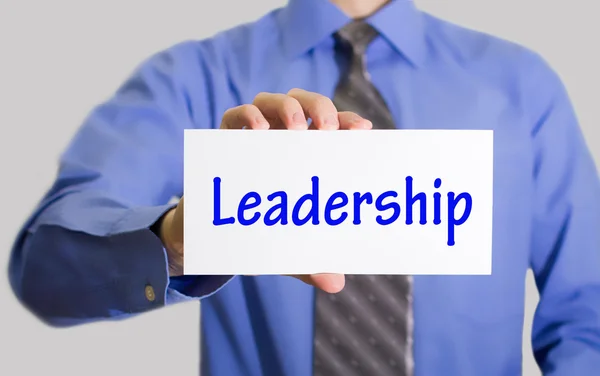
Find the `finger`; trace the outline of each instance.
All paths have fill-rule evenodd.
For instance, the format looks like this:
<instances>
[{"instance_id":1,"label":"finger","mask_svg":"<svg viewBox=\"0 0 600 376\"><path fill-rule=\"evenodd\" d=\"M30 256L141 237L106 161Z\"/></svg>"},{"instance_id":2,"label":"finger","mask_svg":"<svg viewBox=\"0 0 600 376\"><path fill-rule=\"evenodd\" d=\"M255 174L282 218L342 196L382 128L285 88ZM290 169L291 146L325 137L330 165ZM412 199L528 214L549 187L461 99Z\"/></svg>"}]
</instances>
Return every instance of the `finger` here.
<instances>
[{"instance_id":1,"label":"finger","mask_svg":"<svg viewBox=\"0 0 600 376\"><path fill-rule=\"evenodd\" d=\"M372 122L362 117L355 113L351 112L339 112L338 116L340 123L340 128L346 130L365 130L372 129Z\"/></svg>"},{"instance_id":2,"label":"finger","mask_svg":"<svg viewBox=\"0 0 600 376\"><path fill-rule=\"evenodd\" d=\"M255 98L253 104L260 110L263 115L271 124L272 128L279 128L299 130L306 130L308 127L307 121L300 103L294 98L284 94L260 93Z\"/></svg>"},{"instance_id":3,"label":"finger","mask_svg":"<svg viewBox=\"0 0 600 376\"><path fill-rule=\"evenodd\" d=\"M337 293L341 291L344 287L345 283L345 276L342 274L314 274L312 275L293 275L292 277L296 278L306 283L322 290L328 293Z\"/></svg>"},{"instance_id":4,"label":"finger","mask_svg":"<svg viewBox=\"0 0 600 376\"><path fill-rule=\"evenodd\" d=\"M184 269L183 260L183 255L179 254L174 254L173 252L169 252L167 253L168 257L168 266L169 274L171 277L175 277L182 276L183 274L183 267Z\"/></svg>"},{"instance_id":5,"label":"finger","mask_svg":"<svg viewBox=\"0 0 600 376\"><path fill-rule=\"evenodd\" d=\"M336 107L330 99L320 94L299 89L293 89L288 92L288 95L298 100L304 111L306 117L312 119L311 127L323 130L334 130L339 129L338 113Z\"/></svg>"},{"instance_id":6,"label":"finger","mask_svg":"<svg viewBox=\"0 0 600 376\"><path fill-rule=\"evenodd\" d=\"M220 129L245 129L243 128L252 129L269 129L269 123L258 108L254 105L246 104L227 110L223 116Z\"/></svg>"}]
</instances>

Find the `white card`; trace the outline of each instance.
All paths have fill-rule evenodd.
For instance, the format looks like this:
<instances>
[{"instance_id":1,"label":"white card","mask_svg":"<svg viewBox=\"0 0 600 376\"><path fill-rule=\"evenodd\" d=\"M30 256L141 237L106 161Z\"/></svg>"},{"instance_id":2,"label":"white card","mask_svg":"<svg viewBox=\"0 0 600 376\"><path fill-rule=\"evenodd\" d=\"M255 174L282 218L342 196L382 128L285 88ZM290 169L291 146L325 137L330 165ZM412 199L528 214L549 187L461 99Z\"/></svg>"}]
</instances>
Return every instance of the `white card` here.
<instances>
[{"instance_id":1,"label":"white card","mask_svg":"<svg viewBox=\"0 0 600 376\"><path fill-rule=\"evenodd\" d=\"M184 189L185 204L184 269L186 275L241 275L334 273L357 274L491 274L492 259L493 153L493 132L488 130L417 130L319 131L185 130Z\"/></svg>"}]
</instances>

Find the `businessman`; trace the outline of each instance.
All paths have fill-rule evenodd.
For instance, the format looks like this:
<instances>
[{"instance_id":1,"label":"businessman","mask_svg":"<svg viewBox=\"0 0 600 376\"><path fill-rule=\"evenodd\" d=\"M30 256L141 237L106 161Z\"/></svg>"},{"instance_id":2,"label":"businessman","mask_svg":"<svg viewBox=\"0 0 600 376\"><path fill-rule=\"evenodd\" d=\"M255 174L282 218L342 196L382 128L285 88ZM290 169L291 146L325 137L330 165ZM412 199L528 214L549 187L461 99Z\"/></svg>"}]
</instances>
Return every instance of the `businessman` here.
<instances>
[{"instance_id":1,"label":"businessman","mask_svg":"<svg viewBox=\"0 0 600 376\"><path fill-rule=\"evenodd\" d=\"M236 27L208 39L182 42L145 60L111 98L93 110L61 157L57 179L17 237L10 262L10 279L17 297L48 325L65 326L135 316L160 307L194 299L202 301L202 374L217 376L415 375L502 376L521 374L525 275L532 268L541 297L534 319L532 343L538 365L547 376L597 376L600 363L600 180L566 91L557 75L539 55L515 44L443 21L423 12L409 0L290 0L289 4L252 23ZM185 128L339 130L396 128L409 129L494 129L494 165L493 272L492 276L182 276L183 254L183 132ZM239 163L270 163L247 156Z\"/></svg>"}]
</instances>

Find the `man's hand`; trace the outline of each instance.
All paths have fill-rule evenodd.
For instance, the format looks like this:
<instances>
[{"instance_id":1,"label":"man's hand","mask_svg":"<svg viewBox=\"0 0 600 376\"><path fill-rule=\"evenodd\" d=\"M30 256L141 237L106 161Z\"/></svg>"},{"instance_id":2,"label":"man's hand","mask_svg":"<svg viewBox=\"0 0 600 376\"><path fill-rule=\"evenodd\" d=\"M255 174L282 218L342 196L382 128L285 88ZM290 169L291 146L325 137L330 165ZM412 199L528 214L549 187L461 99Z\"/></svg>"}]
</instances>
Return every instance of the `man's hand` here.
<instances>
[{"instance_id":1,"label":"man's hand","mask_svg":"<svg viewBox=\"0 0 600 376\"><path fill-rule=\"evenodd\" d=\"M330 130L347 129L372 129L372 123L356 114L351 112L338 112L336 108L330 99L319 94L305 91L300 89L293 89L286 94L261 93L256 96L253 103L232 108L224 113L220 129L254 129L258 130L275 129L304 130L309 128L307 119L311 119L310 129Z\"/></svg>"},{"instance_id":2,"label":"man's hand","mask_svg":"<svg viewBox=\"0 0 600 376\"><path fill-rule=\"evenodd\" d=\"M286 94L261 93L256 96L253 103L232 108L226 111L221 122L220 129L252 129L257 130L278 129L301 130L313 129L322 130L337 130L372 129L372 123L356 114L351 112L338 112L332 101L328 98L319 94L305 91L300 89L294 89ZM164 216L160 228L160 236L167 251L170 275L175 277L183 274L183 221L184 199L182 198L177 206ZM315 275L293 275L297 279L330 293L337 293L343 289L345 282L344 275L334 274L317 274ZM311 120L310 127L307 119Z\"/></svg>"}]
</instances>

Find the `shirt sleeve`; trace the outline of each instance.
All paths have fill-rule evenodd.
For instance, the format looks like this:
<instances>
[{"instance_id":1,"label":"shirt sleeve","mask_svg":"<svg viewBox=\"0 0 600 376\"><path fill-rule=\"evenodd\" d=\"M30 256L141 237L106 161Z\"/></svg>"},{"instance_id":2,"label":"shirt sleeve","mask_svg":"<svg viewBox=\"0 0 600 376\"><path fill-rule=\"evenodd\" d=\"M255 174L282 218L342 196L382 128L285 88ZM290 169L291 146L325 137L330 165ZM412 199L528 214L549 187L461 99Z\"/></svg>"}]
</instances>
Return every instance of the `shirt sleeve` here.
<instances>
[{"instance_id":1,"label":"shirt sleeve","mask_svg":"<svg viewBox=\"0 0 600 376\"><path fill-rule=\"evenodd\" d=\"M210 99L214 95L207 83L207 67L198 51L187 42L153 56L140 65L113 96L92 111L61 156L56 180L20 231L13 247L9 267L10 282L16 295L27 308L51 326L69 326L92 321L123 318L177 302L208 296L224 285L231 276L201 276L169 278L166 254L161 241L149 228L171 207L170 198L181 196L183 179L183 129L212 126ZM193 87L185 83L194 82Z\"/></svg>"},{"instance_id":2,"label":"shirt sleeve","mask_svg":"<svg viewBox=\"0 0 600 376\"><path fill-rule=\"evenodd\" d=\"M567 92L557 74L544 64L533 73L535 91L528 99L537 118L536 126L533 130L533 139L535 150L535 193L532 198L535 204L532 258L531 262L540 296L540 301L534 316L532 342L535 357L545 376L595 375L600 368L600 185L596 166L585 141Z\"/></svg>"}]
</instances>

